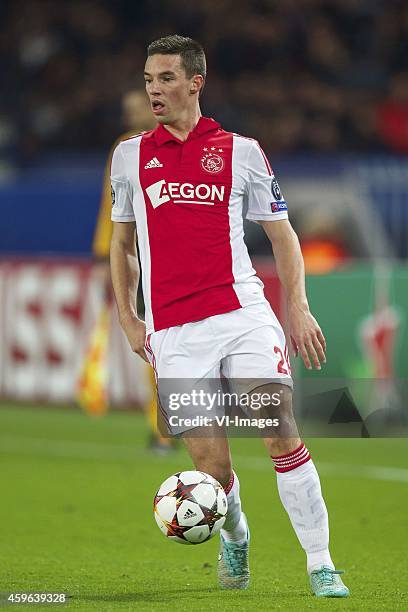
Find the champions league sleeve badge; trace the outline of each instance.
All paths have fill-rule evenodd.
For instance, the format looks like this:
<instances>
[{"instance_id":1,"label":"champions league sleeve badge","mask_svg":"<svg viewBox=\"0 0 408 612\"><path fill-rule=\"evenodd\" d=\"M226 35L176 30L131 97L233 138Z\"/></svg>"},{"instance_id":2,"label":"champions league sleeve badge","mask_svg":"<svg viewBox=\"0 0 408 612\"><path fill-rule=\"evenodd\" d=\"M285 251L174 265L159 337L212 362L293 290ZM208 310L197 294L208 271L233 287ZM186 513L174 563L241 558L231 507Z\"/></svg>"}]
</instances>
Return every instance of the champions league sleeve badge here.
<instances>
[{"instance_id":1,"label":"champions league sleeve badge","mask_svg":"<svg viewBox=\"0 0 408 612\"><path fill-rule=\"evenodd\" d=\"M282 193L279 186L277 179L275 177L272 179L271 188L272 194L275 200L271 204L271 209L273 213L277 213L284 212L288 210L286 202L282 198Z\"/></svg>"},{"instance_id":2,"label":"champions league sleeve badge","mask_svg":"<svg viewBox=\"0 0 408 612\"><path fill-rule=\"evenodd\" d=\"M282 199L282 195L278 182L276 178L273 178L271 187L273 196L276 200L280 200Z\"/></svg>"}]
</instances>

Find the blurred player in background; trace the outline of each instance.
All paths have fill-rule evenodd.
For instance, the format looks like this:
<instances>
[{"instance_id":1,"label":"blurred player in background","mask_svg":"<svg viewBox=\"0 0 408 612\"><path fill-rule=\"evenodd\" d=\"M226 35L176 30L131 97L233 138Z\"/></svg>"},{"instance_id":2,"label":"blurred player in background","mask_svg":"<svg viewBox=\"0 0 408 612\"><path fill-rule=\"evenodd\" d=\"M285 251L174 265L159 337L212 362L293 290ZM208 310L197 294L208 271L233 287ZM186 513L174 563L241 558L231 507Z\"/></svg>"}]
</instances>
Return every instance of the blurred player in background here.
<instances>
[{"instance_id":1,"label":"blurred player in background","mask_svg":"<svg viewBox=\"0 0 408 612\"><path fill-rule=\"evenodd\" d=\"M146 94L143 90L136 89L128 92L123 96L122 103L122 109L123 125L127 131L117 139L112 148L105 167L104 181L99 212L93 240L93 255L99 261L106 263L106 270L110 278L109 265L109 253L112 230L111 213L112 201L111 194L110 171L112 155L114 150L119 142L146 130L153 129L156 124L154 118L151 113Z\"/></svg>"},{"instance_id":2,"label":"blurred player in background","mask_svg":"<svg viewBox=\"0 0 408 612\"><path fill-rule=\"evenodd\" d=\"M112 154L119 142L139 133L153 128L156 124L151 112L145 90L135 89L124 94L122 101L122 121L127 132L117 139L112 148L106 164L100 205L92 246L94 258L98 266L98 270L104 290L104 304L91 335L88 349L85 356L83 369L79 387L78 397L80 402L87 411L94 414L104 414L108 407L107 382L108 377L106 360L107 356L112 296L109 262L109 251L112 232L111 211L112 204L110 174ZM148 368L147 373L150 399L145 411L151 433L149 443L151 449L160 453L168 452L172 448L171 439L162 437L158 429L157 420L157 412L156 389L153 368Z\"/></svg>"}]
</instances>

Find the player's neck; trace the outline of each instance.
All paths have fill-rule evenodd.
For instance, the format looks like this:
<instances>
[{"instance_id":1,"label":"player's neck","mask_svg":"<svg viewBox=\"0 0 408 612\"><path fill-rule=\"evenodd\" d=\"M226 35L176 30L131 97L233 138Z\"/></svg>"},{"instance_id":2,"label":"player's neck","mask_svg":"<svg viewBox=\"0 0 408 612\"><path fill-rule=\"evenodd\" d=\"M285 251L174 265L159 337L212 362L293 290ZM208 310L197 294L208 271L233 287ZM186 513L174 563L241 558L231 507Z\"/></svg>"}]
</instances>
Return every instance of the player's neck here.
<instances>
[{"instance_id":1,"label":"player's neck","mask_svg":"<svg viewBox=\"0 0 408 612\"><path fill-rule=\"evenodd\" d=\"M189 133L194 129L202 115L200 108L198 106L194 109L193 113L189 113L181 117L176 121L170 124L165 124L166 129L177 138L182 141L185 141L187 138Z\"/></svg>"}]
</instances>

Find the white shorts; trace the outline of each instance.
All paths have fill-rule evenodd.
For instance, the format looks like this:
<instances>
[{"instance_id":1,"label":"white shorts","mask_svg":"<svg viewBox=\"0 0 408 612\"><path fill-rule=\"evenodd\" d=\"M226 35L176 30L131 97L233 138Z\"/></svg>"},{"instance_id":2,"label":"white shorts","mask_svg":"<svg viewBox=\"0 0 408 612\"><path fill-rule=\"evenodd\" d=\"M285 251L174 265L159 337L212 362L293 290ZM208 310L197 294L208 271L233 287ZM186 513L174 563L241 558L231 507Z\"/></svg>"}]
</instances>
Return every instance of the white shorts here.
<instances>
[{"instance_id":1,"label":"white shorts","mask_svg":"<svg viewBox=\"0 0 408 612\"><path fill-rule=\"evenodd\" d=\"M212 316L196 322L192 322L151 333L146 339L146 354L155 371L156 381L164 379L183 380L187 379L194 384L207 379L220 379L221 375L233 383L240 385L240 393L244 389L247 394L261 385L259 379L293 387L288 350L283 329L269 304L266 300L260 303L251 305L226 313ZM182 433L181 428L168 427L168 411L162 401L161 409L169 430L174 434Z\"/></svg>"}]
</instances>

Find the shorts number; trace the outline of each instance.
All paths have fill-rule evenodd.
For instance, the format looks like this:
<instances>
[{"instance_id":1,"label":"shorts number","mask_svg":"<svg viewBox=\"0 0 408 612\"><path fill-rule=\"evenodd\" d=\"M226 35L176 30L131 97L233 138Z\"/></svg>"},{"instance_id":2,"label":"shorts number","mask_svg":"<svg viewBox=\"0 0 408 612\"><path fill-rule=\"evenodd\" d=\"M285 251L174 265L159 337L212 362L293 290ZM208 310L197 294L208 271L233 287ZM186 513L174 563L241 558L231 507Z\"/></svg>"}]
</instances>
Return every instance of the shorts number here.
<instances>
[{"instance_id":1,"label":"shorts number","mask_svg":"<svg viewBox=\"0 0 408 612\"><path fill-rule=\"evenodd\" d=\"M280 356L280 359L278 363L277 368L278 373L285 375L286 375L290 374L290 370L289 359L287 348L285 350L285 356L284 356L280 347L276 346L274 348L274 352Z\"/></svg>"}]
</instances>

